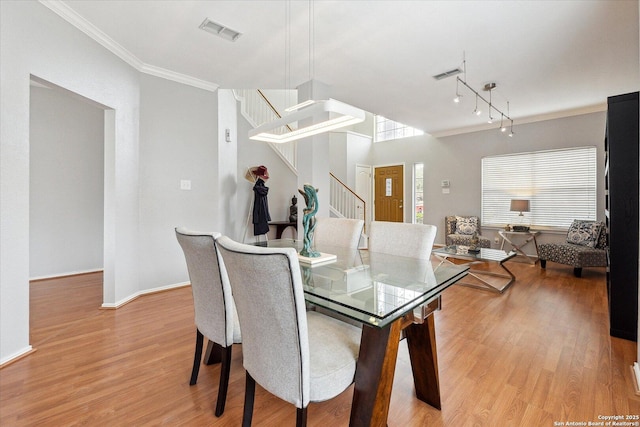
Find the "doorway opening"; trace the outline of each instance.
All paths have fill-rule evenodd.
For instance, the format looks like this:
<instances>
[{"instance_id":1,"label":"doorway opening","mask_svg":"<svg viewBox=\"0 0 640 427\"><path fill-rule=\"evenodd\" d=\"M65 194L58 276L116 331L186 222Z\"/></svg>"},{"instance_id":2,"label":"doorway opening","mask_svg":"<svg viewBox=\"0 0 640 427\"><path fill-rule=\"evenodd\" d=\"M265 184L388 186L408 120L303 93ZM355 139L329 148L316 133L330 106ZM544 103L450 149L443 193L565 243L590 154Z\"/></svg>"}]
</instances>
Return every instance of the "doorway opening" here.
<instances>
[{"instance_id":1,"label":"doorway opening","mask_svg":"<svg viewBox=\"0 0 640 427\"><path fill-rule=\"evenodd\" d=\"M78 301L77 304L89 304L84 310L72 310L79 315L86 310L98 311L104 299L104 283L102 279L107 257L105 251L105 213L107 209L105 198L105 149L109 135L114 134L113 110L101 104L38 77L32 75L30 84L29 165L29 274L31 285L50 280L73 287L74 276L90 274L94 277L91 281L101 299ZM38 309L30 295L30 311ZM66 298L73 297L74 292L65 292ZM33 324L29 327L33 335Z\"/></svg>"}]
</instances>

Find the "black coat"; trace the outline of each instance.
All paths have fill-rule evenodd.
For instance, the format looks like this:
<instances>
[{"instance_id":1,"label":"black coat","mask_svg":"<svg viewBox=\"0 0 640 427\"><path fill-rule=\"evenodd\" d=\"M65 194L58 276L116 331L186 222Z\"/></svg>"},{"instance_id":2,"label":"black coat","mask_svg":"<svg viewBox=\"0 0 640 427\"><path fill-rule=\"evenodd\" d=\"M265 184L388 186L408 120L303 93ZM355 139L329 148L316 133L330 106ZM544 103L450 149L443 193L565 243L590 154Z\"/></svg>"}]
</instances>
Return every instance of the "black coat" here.
<instances>
[{"instance_id":1,"label":"black coat","mask_svg":"<svg viewBox=\"0 0 640 427\"><path fill-rule=\"evenodd\" d=\"M253 188L255 197L254 201L253 212L254 235L262 235L268 233L269 229L268 223L271 219L269 212L267 196L269 188L265 186L265 182L259 177Z\"/></svg>"}]
</instances>

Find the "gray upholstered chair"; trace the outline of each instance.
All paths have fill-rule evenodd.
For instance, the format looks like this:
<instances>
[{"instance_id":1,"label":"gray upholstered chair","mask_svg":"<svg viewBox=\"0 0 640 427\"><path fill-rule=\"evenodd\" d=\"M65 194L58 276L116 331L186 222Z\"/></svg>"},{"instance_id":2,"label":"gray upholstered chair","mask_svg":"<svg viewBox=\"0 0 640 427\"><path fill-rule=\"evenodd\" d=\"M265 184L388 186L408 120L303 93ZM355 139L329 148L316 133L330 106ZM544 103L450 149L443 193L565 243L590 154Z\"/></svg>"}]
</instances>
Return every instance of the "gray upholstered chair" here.
<instances>
[{"instance_id":1,"label":"gray upholstered chair","mask_svg":"<svg viewBox=\"0 0 640 427\"><path fill-rule=\"evenodd\" d=\"M225 268L215 246L215 241L221 234L191 231L184 228L176 228L175 232L178 241L184 252L193 295L195 313L196 335L196 344L190 385L196 384L201 361L204 336L221 348L221 370L215 415L219 417L224 411L230 371L232 351L232 344L241 342L240 328Z\"/></svg>"},{"instance_id":2,"label":"gray upholstered chair","mask_svg":"<svg viewBox=\"0 0 640 427\"><path fill-rule=\"evenodd\" d=\"M572 266L575 277L581 277L583 267L607 267L607 238L606 227L603 222L582 220L574 220L567 233L567 237L566 242L558 243L546 243L538 245L538 250L540 265L542 269L546 268L546 262L550 261Z\"/></svg>"},{"instance_id":3,"label":"gray upholstered chair","mask_svg":"<svg viewBox=\"0 0 640 427\"><path fill-rule=\"evenodd\" d=\"M368 236L368 249L372 252L381 253L423 259L429 259L430 257L437 231L437 227L433 225L416 224L395 222L373 221L370 225Z\"/></svg>"},{"instance_id":4,"label":"gray upholstered chair","mask_svg":"<svg viewBox=\"0 0 640 427\"><path fill-rule=\"evenodd\" d=\"M453 215L445 217L445 242L447 246L454 245L462 245L469 246L474 232L477 232L479 241L478 243L478 247L485 248L491 248L491 240L481 235L481 231L480 218L477 216L459 216ZM457 223L460 219L460 224Z\"/></svg>"},{"instance_id":5,"label":"gray upholstered chair","mask_svg":"<svg viewBox=\"0 0 640 427\"><path fill-rule=\"evenodd\" d=\"M364 221L360 219L338 218L318 218L314 232L314 244L318 246L326 245L353 248L358 247L364 224Z\"/></svg>"},{"instance_id":6,"label":"gray upholstered chair","mask_svg":"<svg viewBox=\"0 0 640 427\"><path fill-rule=\"evenodd\" d=\"M359 329L338 320L313 312L306 311L300 266L295 249L260 247L242 244L223 236L216 241L228 273L243 333L243 362L246 372L246 384L243 426L251 426L256 382L269 392L297 407L297 426L306 426L307 407L310 402L323 401L337 396L350 386L354 379L361 333Z\"/></svg>"}]
</instances>

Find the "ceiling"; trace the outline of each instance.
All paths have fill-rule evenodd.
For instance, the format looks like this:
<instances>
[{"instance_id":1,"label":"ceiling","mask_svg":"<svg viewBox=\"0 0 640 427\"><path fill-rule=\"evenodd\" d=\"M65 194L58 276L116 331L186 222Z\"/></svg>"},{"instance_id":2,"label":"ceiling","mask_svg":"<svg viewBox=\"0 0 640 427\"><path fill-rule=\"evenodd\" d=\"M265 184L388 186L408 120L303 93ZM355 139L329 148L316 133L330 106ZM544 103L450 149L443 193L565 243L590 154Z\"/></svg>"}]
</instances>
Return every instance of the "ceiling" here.
<instances>
[{"instance_id":1,"label":"ceiling","mask_svg":"<svg viewBox=\"0 0 640 427\"><path fill-rule=\"evenodd\" d=\"M220 1L100 1L72 0L58 3L42 1L141 70L204 85L201 87L281 89L292 88L312 79L328 84L333 98L441 136L487 128L488 114L474 116L475 94L461 86L462 102L455 105L456 77L436 80L431 76L461 66L466 57L466 75L460 75L473 88L487 97L482 88L487 82L497 83L491 97L496 107L507 114L507 99L514 124L603 110L607 97L640 89L638 1L384 1ZM206 17L243 34L233 43L198 28Z\"/></svg>"}]
</instances>

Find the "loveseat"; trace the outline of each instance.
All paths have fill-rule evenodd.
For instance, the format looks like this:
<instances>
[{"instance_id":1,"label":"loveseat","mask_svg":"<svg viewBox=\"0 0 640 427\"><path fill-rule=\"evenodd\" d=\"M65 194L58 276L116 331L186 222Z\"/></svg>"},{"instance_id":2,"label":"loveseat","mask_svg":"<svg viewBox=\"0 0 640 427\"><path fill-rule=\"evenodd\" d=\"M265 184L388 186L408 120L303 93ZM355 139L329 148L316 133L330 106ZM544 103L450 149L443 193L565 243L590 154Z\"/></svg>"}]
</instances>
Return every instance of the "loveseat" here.
<instances>
[{"instance_id":1,"label":"loveseat","mask_svg":"<svg viewBox=\"0 0 640 427\"><path fill-rule=\"evenodd\" d=\"M574 276L581 277L583 267L607 267L607 234L604 222L581 220L574 220L567 233L566 242L560 243L546 243L538 245L539 258L541 268L546 268L546 262L550 261L572 266L574 267Z\"/></svg>"},{"instance_id":2,"label":"loveseat","mask_svg":"<svg viewBox=\"0 0 640 427\"><path fill-rule=\"evenodd\" d=\"M469 246L474 232L477 232L479 241L478 243L478 247L485 248L491 248L491 240L480 235L481 233L480 220L478 216L457 216L453 215L445 217L445 242L447 246L454 245L462 245Z\"/></svg>"}]
</instances>

